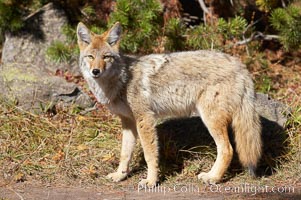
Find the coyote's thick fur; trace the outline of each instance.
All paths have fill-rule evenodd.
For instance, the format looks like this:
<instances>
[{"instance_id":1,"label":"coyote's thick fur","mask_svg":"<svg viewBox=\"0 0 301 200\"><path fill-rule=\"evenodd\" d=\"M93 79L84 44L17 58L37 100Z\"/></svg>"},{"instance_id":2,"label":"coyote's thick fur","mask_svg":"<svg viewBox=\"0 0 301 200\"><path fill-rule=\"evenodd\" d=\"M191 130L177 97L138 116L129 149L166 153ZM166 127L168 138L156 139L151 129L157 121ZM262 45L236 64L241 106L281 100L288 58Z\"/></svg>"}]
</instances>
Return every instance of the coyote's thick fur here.
<instances>
[{"instance_id":1,"label":"coyote's thick fur","mask_svg":"<svg viewBox=\"0 0 301 200\"><path fill-rule=\"evenodd\" d=\"M119 53L119 45L121 33L121 27L118 22L108 31L100 35L92 33L84 24L79 23L77 29L78 44L80 49L80 56L79 60L81 72L98 101L104 105L113 113L121 117L123 131L120 163L116 172L107 176L115 181L120 181L126 178L129 172L129 163L131 159L137 137L140 138L148 169L147 178L142 180L140 184L154 186L158 180L158 138L155 126L157 117L188 117L194 112L199 114L214 140L217 146L217 158L211 170L207 173L203 172L197 176L206 183L215 183L221 180L231 161L233 153L232 147L229 141L228 128L232 127L235 136L236 148L242 165L254 170L261 155L261 129L259 117L254 108L255 97L252 80L245 66L237 59L226 54L213 51L193 51L165 54L154 54L136 58L123 55Z\"/></svg>"}]
</instances>

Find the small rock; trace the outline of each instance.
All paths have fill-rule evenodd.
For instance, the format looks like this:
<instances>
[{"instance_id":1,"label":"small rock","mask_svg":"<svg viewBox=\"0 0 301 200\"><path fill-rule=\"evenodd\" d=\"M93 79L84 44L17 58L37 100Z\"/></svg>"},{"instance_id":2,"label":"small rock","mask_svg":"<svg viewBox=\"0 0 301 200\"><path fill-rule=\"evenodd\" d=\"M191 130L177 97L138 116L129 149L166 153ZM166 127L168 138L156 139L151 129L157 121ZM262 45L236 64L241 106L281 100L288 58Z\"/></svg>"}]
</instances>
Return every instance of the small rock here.
<instances>
[{"instance_id":1,"label":"small rock","mask_svg":"<svg viewBox=\"0 0 301 200\"><path fill-rule=\"evenodd\" d=\"M263 117L271 121L272 121L276 122L279 126L284 127L287 121L287 114L290 113L290 108L286 105L276 100L270 98L267 94L257 93L256 96L256 109L259 114Z\"/></svg>"}]
</instances>

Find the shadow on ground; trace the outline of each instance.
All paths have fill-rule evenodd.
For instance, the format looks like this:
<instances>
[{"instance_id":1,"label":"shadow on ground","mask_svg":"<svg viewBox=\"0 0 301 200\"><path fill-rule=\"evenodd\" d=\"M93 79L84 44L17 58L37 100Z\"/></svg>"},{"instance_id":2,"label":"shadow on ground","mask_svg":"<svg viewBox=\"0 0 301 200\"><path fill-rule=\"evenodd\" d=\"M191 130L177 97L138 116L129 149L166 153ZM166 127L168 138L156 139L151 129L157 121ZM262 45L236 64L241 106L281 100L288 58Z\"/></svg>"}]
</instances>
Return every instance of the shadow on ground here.
<instances>
[{"instance_id":1,"label":"shadow on ground","mask_svg":"<svg viewBox=\"0 0 301 200\"><path fill-rule=\"evenodd\" d=\"M164 180L164 176L182 172L185 167L184 161L188 159L197 159L197 157L202 157L202 155L210 155L215 161L216 153L216 146L206 127L204 125L202 121L199 117L191 117L193 118L175 119L168 120L158 125L157 129L159 137L160 147L160 167ZM272 174L280 158L287 153L288 147L288 141L284 129L275 122L269 120L261 116L263 147L263 153L256 173L259 176L268 176ZM235 144L231 130L230 131L230 138L234 151L234 157L228 170L227 179L228 179L245 170L240 164L235 148ZM213 163L202 163L197 160L194 162L199 162L203 167L210 164L210 169ZM140 164L144 165L143 154L141 154L141 160ZM205 170L200 167L199 170Z\"/></svg>"}]
</instances>

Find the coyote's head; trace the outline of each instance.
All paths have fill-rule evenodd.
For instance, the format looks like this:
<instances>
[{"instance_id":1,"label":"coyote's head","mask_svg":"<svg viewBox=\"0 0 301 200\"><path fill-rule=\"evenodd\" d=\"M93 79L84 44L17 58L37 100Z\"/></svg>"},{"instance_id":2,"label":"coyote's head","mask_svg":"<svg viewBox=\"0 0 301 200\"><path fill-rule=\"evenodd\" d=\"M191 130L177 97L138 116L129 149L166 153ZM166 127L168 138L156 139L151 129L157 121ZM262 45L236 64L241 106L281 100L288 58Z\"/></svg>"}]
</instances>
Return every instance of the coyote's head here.
<instances>
[{"instance_id":1,"label":"coyote's head","mask_svg":"<svg viewBox=\"0 0 301 200\"><path fill-rule=\"evenodd\" d=\"M93 78L98 78L102 76L105 72L110 70L111 67L114 62L119 56L119 45L121 33L121 26L119 22L115 23L113 27L109 30L100 35L94 33L89 30L84 24L80 22L77 27L77 33L78 43L80 50L81 58L80 62L82 67L85 67L84 71L88 70L90 74Z\"/></svg>"}]
</instances>

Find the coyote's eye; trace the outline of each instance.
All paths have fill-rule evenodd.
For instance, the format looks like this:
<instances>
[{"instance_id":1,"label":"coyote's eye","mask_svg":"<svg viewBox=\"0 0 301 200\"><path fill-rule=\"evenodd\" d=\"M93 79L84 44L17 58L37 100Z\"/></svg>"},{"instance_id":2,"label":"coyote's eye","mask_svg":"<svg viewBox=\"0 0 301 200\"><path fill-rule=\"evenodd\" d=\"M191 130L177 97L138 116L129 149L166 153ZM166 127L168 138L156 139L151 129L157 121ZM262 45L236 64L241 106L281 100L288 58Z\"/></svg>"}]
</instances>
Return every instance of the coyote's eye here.
<instances>
[{"instance_id":1,"label":"coyote's eye","mask_svg":"<svg viewBox=\"0 0 301 200\"><path fill-rule=\"evenodd\" d=\"M103 58L105 62L113 62L113 58L114 59L112 55L108 54L109 55L103 55Z\"/></svg>"},{"instance_id":2,"label":"coyote's eye","mask_svg":"<svg viewBox=\"0 0 301 200\"><path fill-rule=\"evenodd\" d=\"M92 55L87 55L86 57L90 59L90 60L94 60L94 56Z\"/></svg>"}]
</instances>

